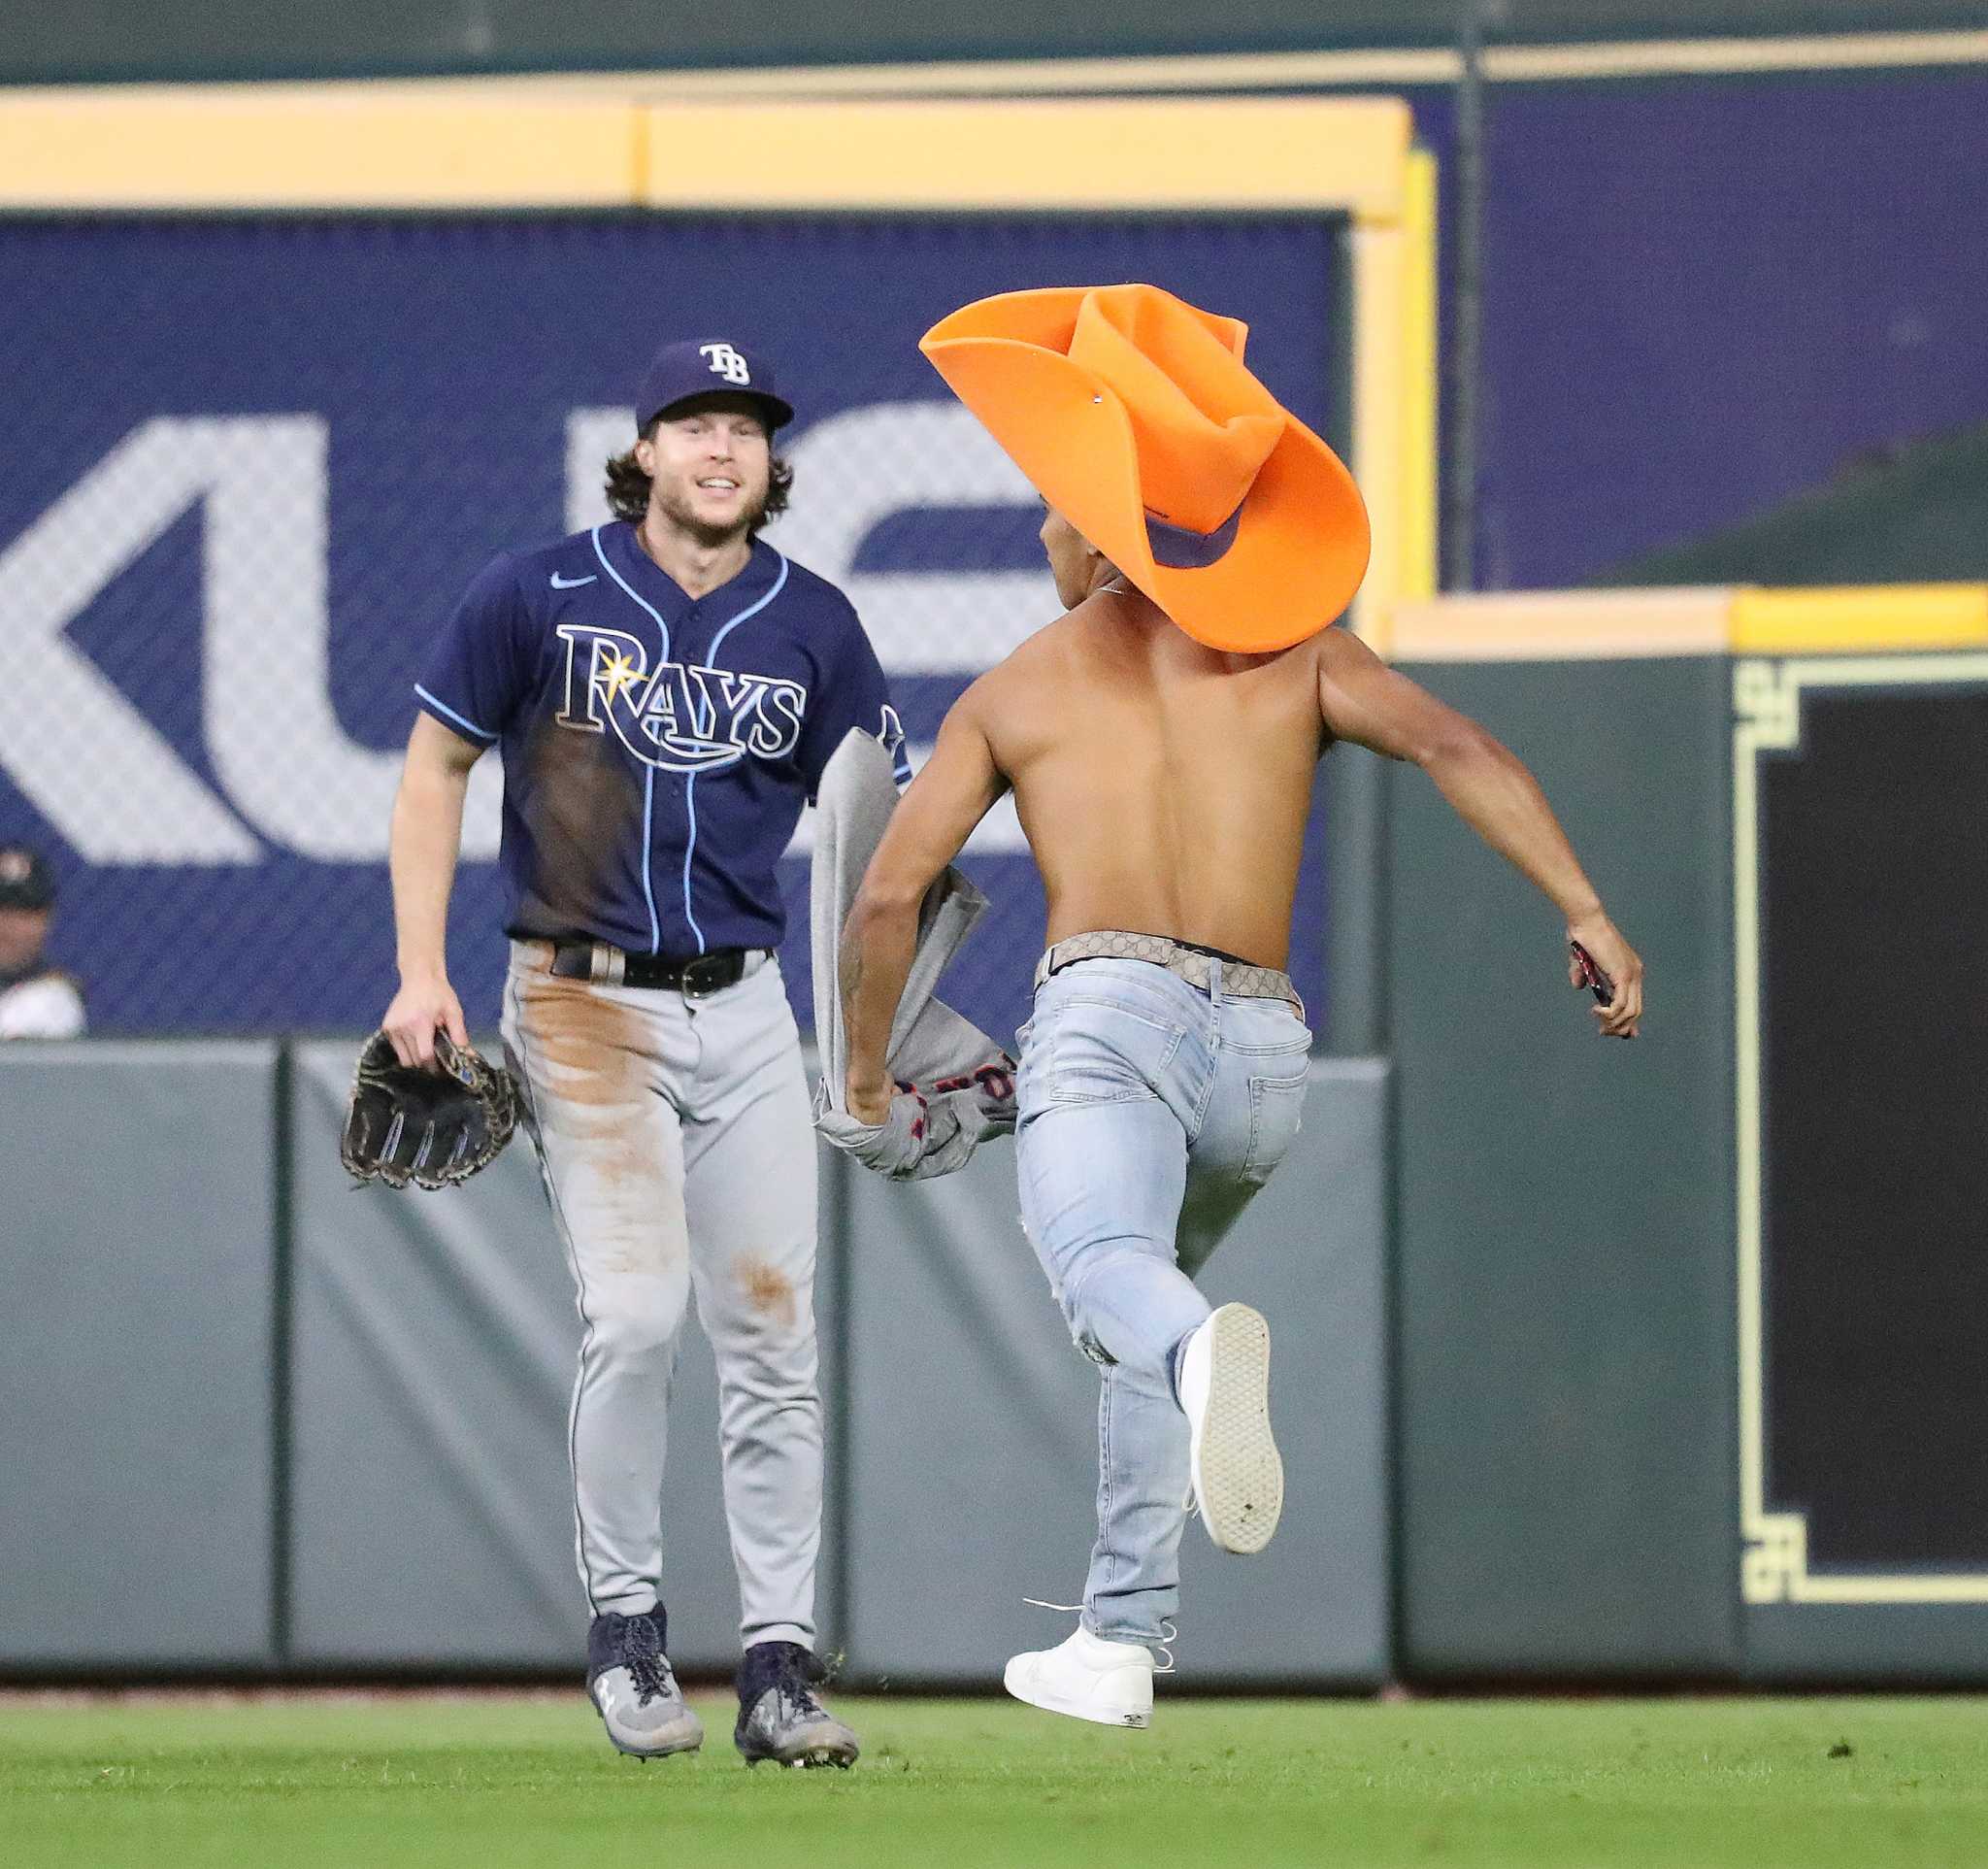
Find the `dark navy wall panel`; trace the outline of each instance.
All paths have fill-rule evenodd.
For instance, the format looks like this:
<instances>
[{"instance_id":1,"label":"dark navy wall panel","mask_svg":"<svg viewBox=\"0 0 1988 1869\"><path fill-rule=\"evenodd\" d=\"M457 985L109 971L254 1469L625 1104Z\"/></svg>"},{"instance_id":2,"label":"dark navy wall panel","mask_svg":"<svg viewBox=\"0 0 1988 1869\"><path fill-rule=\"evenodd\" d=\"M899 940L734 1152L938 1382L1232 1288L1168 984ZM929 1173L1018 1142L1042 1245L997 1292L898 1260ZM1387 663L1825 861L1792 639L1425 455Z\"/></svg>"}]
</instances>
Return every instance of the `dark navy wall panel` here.
<instances>
[{"instance_id":1,"label":"dark navy wall panel","mask_svg":"<svg viewBox=\"0 0 1988 1869\"><path fill-rule=\"evenodd\" d=\"M641 354L664 332L726 328L770 345L785 361L803 408L800 445L827 419L878 404L945 402L914 341L930 318L981 291L1081 280L1148 278L1252 320L1252 360L1303 415L1332 431L1333 236L1289 220L678 218L608 217L0 222L0 552L9 576L0 593L0 833L46 843L66 884L55 951L88 978L101 1023L129 1031L345 1029L371 1021L391 986L382 829L356 855L311 855L256 818L239 771L216 770L217 712L241 762L283 782L301 652L285 633L295 562L273 553L264 586L235 593L243 626L219 648L200 630L216 565L197 501L167 517L69 617L58 641L150 727L239 846L232 861L97 853L20 782L22 735L57 751L68 815L95 825L181 811L146 785L115 734L82 728L68 695L49 690L48 590L20 572L20 541L149 421L302 420L285 447L321 435L328 667L318 684L348 743L388 758L408 727L407 682L438 618L490 550L561 531L570 413L619 402ZM1988 417L1988 246L1970 234L1988 217L1988 73L1935 71L1492 87L1487 99L1490 171L1477 583L1487 587L1558 587L1774 506L1862 452ZM943 515L898 504L855 549L851 570L1011 571L1034 562L1025 506ZM969 954L962 997L997 1029L1019 1018L1041 902L1024 860L974 857L1000 902ZM495 1010L494 875L479 861L461 882L457 966L476 1017ZM972 662L955 651L951 667L903 673L912 737L928 738ZM80 535L122 533L154 461L70 516ZM1453 209L1457 168L1451 93L1411 94ZM1302 916L1295 969L1314 999L1323 985L1323 915ZM796 521L841 490L801 483ZM351 808L384 824L378 783ZM243 457L223 439L213 473ZM1325 896L1315 860L1304 899Z\"/></svg>"},{"instance_id":2,"label":"dark navy wall panel","mask_svg":"<svg viewBox=\"0 0 1988 1869\"><path fill-rule=\"evenodd\" d=\"M462 585L493 551L565 531L568 426L575 411L626 406L646 354L664 337L731 336L768 348L802 417L781 439L803 454L825 422L883 405L957 408L915 347L928 324L970 298L1020 286L1145 279L1252 322L1251 362L1305 418L1332 433L1338 236L1317 218L701 218L615 216L78 219L0 221L0 378L9 444L0 453L0 835L48 847L63 883L54 951L87 981L101 1026L144 1032L360 1028L377 1020L393 985L384 843L392 759L414 718L410 683ZM895 490L849 556L860 573L1043 572L1025 487L970 514L920 507L922 463L896 455L888 427L859 464L803 470L788 529L852 497L850 476L891 481ZM1041 893L1024 855L971 858L999 906L962 962L959 1002L997 1031L1018 1022L1042 922ZM494 864L466 864L458 887L453 962L473 1021L493 1022L502 954ZM920 743L981 661L967 624L934 616L947 639L902 682L907 729ZM348 848L328 854L271 817L315 809L303 747L313 736L348 747L325 808ZM1317 997L1324 944L1316 864L1297 972ZM186 855L198 814L160 791L162 766L212 817L206 852ZM805 955L790 942L786 969L807 1013ZM302 726L311 695L328 698L332 718ZM139 847L105 855L106 825ZM159 743L141 757L138 719Z\"/></svg>"},{"instance_id":3,"label":"dark navy wall panel","mask_svg":"<svg viewBox=\"0 0 1988 1869\"><path fill-rule=\"evenodd\" d=\"M1726 526L1824 483L1847 459L1988 417L1988 245L1972 231L1988 222L1988 75L1974 69L1760 78L1658 79L1636 83L1496 84L1488 90L1478 586L1550 589L1593 579L1633 556ZM1445 225L1455 228L1454 98L1446 88L1412 92L1418 134L1443 164Z\"/></svg>"}]
</instances>

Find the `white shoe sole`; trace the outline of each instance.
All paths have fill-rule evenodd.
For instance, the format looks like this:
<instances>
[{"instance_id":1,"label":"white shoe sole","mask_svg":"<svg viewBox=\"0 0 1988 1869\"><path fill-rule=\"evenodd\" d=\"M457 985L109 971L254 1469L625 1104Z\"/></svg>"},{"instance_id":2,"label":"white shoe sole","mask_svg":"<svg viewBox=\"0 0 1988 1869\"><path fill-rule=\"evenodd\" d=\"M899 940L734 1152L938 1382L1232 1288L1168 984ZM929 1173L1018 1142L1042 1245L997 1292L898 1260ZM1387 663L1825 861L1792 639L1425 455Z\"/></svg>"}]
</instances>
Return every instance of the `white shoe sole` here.
<instances>
[{"instance_id":1,"label":"white shoe sole","mask_svg":"<svg viewBox=\"0 0 1988 1869\"><path fill-rule=\"evenodd\" d=\"M1011 1696L1024 1703L1052 1713L1122 1729L1149 1729L1150 1712L1127 1711L1113 1712L1092 1704L1072 1701L1029 1682L1014 1663L1011 1663L1004 1674L1004 1686Z\"/></svg>"},{"instance_id":2,"label":"white shoe sole","mask_svg":"<svg viewBox=\"0 0 1988 1869\"><path fill-rule=\"evenodd\" d=\"M1192 1436L1191 1471L1194 1489L1209 1534L1219 1549L1238 1554L1259 1553L1271 1541L1279 1521L1283 1498L1283 1469L1271 1429L1268 1401L1270 1335L1267 1319L1250 1306L1233 1302L1214 1311L1209 1319L1209 1390L1205 1412Z\"/></svg>"}]
</instances>

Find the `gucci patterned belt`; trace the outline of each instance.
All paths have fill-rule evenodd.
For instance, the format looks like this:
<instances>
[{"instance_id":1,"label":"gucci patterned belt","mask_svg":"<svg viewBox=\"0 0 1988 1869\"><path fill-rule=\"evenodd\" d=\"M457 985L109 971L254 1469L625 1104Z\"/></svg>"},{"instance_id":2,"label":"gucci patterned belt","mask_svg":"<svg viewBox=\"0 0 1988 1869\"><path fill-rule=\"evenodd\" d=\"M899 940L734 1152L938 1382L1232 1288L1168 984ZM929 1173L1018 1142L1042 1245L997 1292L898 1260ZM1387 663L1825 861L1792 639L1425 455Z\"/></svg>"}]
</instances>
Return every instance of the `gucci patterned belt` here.
<instances>
[{"instance_id":1,"label":"gucci patterned belt","mask_svg":"<svg viewBox=\"0 0 1988 1869\"><path fill-rule=\"evenodd\" d=\"M1100 930L1075 935L1053 945L1041 956L1033 982L1038 990L1048 978L1074 963L1093 959L1132 959L1158 965L1202 991L1211 991L1217 965L1223 996L1276 998L1287 1002L1301 1019L1306 1016L1303 1003L1287 974L1163 936L1117 930Z\"/></svg>"}]
</instances>

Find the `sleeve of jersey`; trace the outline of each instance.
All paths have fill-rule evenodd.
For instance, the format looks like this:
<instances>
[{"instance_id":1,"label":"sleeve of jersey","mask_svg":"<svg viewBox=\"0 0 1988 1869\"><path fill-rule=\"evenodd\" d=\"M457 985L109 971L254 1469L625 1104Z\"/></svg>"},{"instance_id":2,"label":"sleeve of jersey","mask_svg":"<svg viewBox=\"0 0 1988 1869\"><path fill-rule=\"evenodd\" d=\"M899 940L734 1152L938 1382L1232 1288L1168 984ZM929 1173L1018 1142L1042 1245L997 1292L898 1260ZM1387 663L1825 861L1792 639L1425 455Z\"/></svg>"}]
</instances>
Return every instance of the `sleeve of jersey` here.
<instances>
[{"instance_id":1,"label":"sleeve of jersey","mask_svg":"<svg viewBox=\"0 0 1988 1869\"><path fill-rule=\"evenodd\" d=\"M471 584L439 638L414 691L421 708L450 731L480 747L494 744L503 734L525 693L528 663L525 617L514 568L509 557L500 557L484 568Z\"/></svg>"},{"instance_id":2,"label":"sleeve of jersey","mask_svg":"<svg viewBox=\"0 0 1988 1869\"><path fill-rule=\"evenodd\" d=\"M900 788L911 778L904 731L897 710L891 703L887 681L869 639L851 612L846 636L828 682L826 692L811 699L799 750L800 761L812 803L824 769L852 727L878 740L892 755L893 769Z\"/></svg>"}]
</instances>

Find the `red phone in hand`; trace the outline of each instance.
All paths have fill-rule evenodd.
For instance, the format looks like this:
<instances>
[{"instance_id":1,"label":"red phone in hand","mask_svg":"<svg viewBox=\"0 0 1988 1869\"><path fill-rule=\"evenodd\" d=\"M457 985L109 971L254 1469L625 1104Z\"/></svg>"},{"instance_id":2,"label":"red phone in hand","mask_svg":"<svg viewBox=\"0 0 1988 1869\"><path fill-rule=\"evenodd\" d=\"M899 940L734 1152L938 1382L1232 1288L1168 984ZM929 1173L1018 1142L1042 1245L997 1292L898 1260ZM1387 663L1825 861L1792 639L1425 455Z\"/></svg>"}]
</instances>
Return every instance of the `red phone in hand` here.
<instances>
[{"instance_id":1,"label":"red phone in hand","mask_svg":"<svg viewBox=\"0 0 1988 1869\"><path fill-rule=\"evenodd\" d=\"M1582 982L1592 992L1597 1002L1605 1006L1612 1002L1614 995L1614 985L1578 941L1570 941L1570 949L1582 977Z\"/></svg>"}]
</instances>

